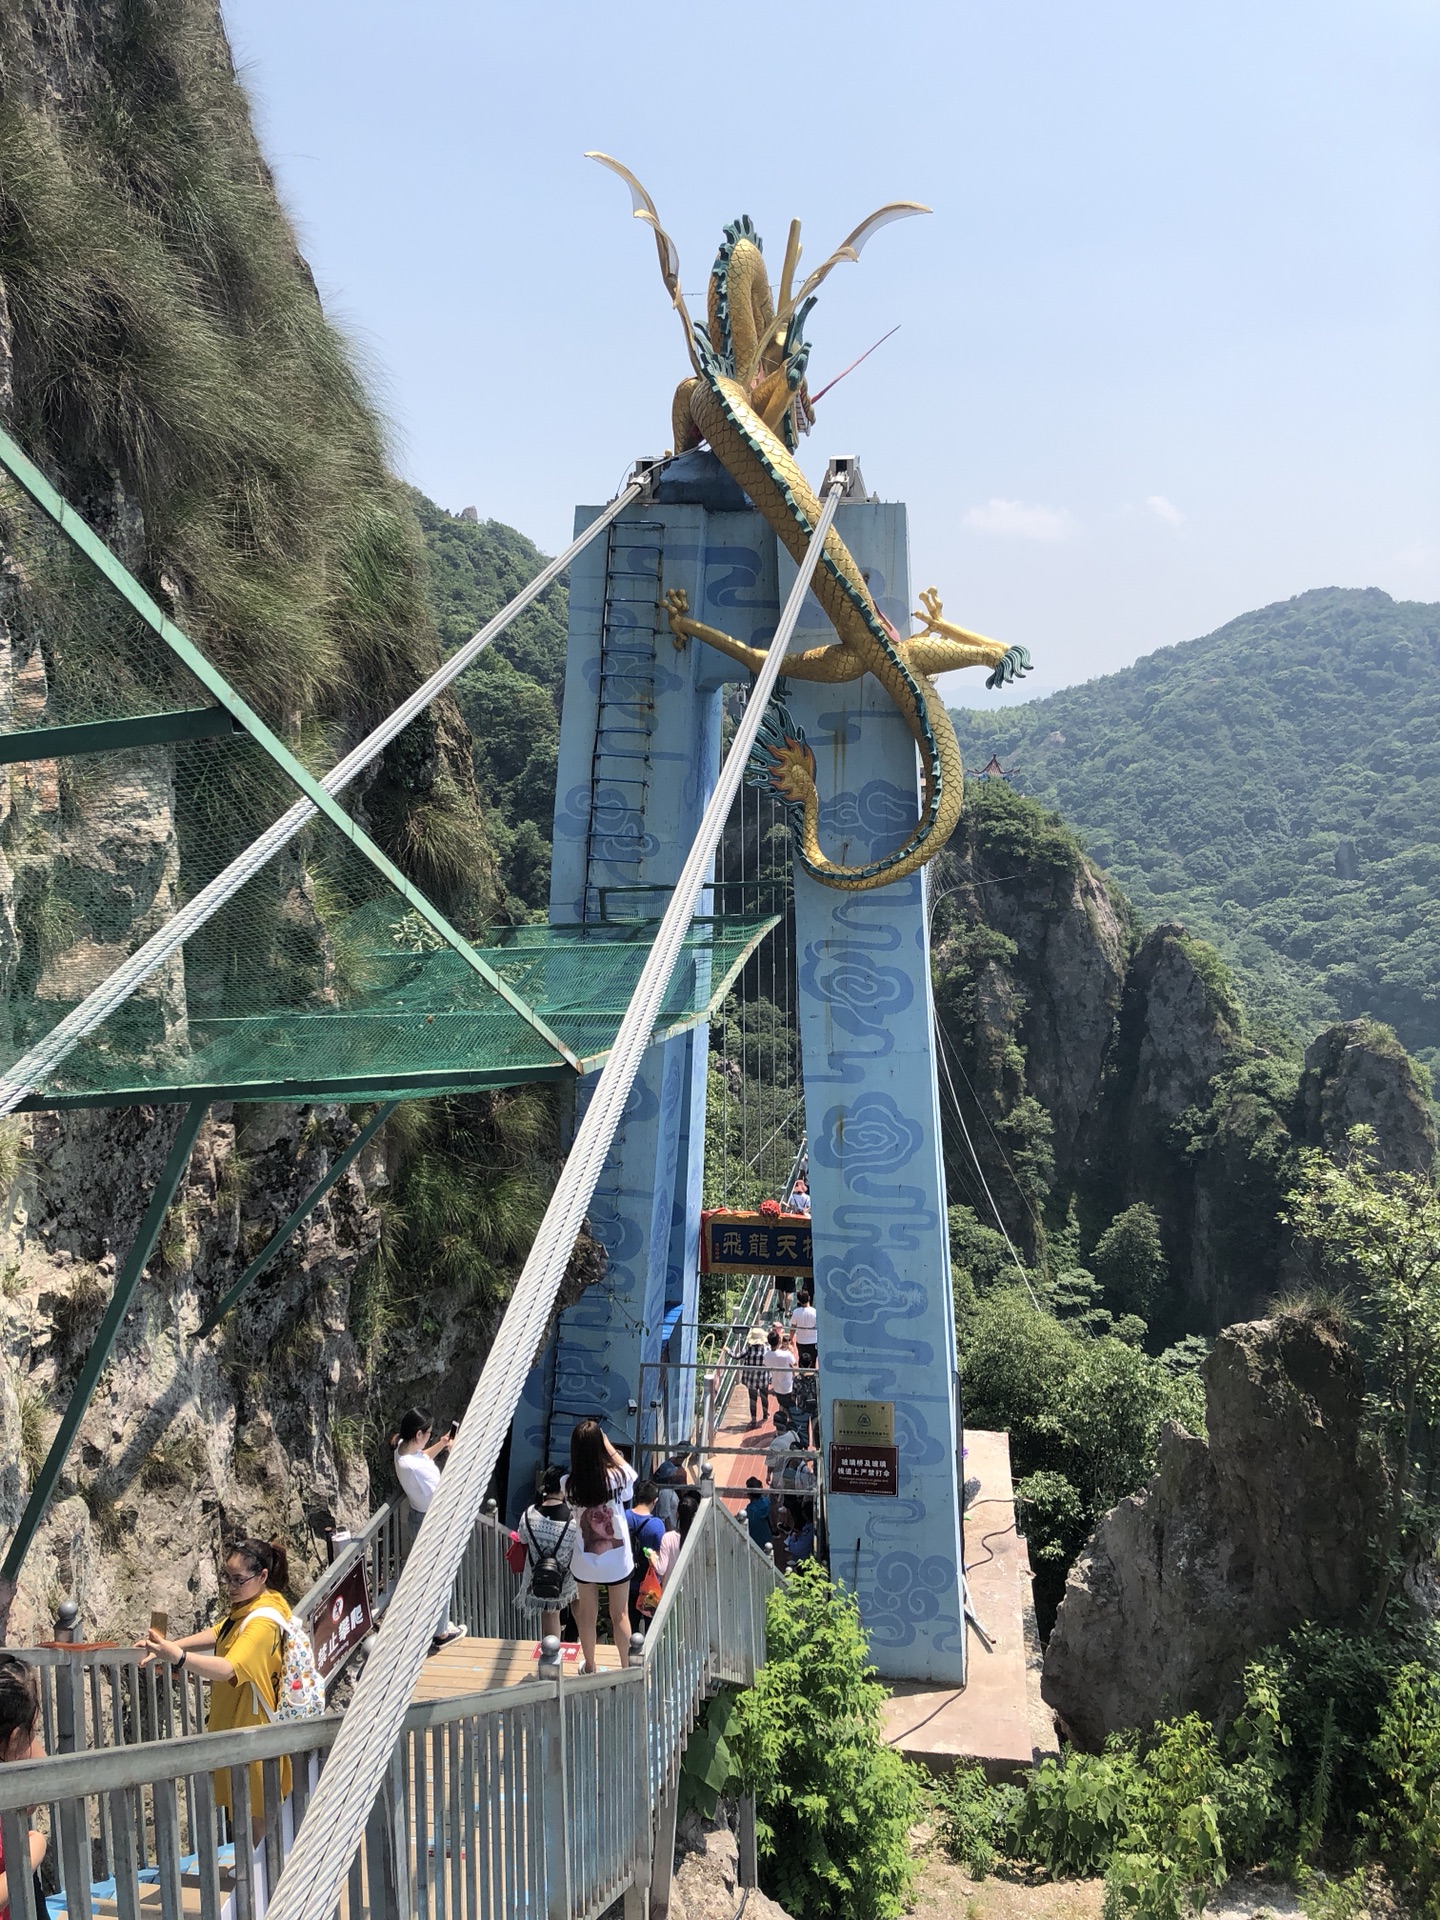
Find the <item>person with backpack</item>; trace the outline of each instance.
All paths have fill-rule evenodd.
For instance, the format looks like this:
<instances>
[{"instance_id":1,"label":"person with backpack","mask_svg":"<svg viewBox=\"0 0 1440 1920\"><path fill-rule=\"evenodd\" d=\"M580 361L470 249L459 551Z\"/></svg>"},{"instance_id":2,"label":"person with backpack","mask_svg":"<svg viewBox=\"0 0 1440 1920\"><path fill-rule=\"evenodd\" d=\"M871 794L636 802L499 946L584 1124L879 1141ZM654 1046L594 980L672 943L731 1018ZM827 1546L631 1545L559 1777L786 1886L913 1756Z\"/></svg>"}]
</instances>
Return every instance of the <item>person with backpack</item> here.
<instances>
[{"instance_id":1,"label":"person with backpack","mask_svg":"<svg viewBox=\"0 0 1440 1920\"><path fill-rule=\"evenodd\" d=\"M223 1621L172 1642L151 1628L141 1645L146 1649L145 1667L159 1660L178 1670L191 1672L211 1683L206 1731L225 1731L267 1724L279 1718L307 1717L315 1710L313 1690L298 1712L286 1695L307 1690L302 1668L309 1655L310 1677L323 1712L323 1698L303 1628L290 1629L291 1608L282 1591L288 1581L288 1557L283 1541L246 1538L228 1548L223 1564L222 1582L230 1603ZM257 1844L264 1834L262 1771L258 1762L250 1767L252 1823ZM231 1805L230 1774L224 1769L213 1776L216 1805ZM280 1797L291 1792L289 1759L280 1759Z\"/></svg>"},{"instance_id":2,"label":"person with backpack","mask_svg":"<svg viewBox=\"0 0 1440 1920\"><path fill-rule=\"evenodd\" d=\"M752 1542L762 1550L774 1542L770 1518L770 1501L763 1482L758 1476L750 1476L745 1482L748 1498L741 1515L746 1524Z\"/></svg>"},{"instance_id":3,"label":"person with backpack","mask_svg":"<svg viewBox=\"0 0 1440 1920\"><path fill-rule=\"evenodd\" d=\"M0 1763L42 1760L45 1756L39 1695L32 1667L8 1654L0 1656ZM26 1834L28 1857L15 1864L16 1877L36 1874L46 1852L46 1836L33 1829ZM0 1834L0 1920L9 1920L10 1884ZM37 1881L35 1904L37 1915L47 1912Z\"/></svg>"},{"instance_id":4,"label":"person with backpack","mask_svg":"<svg viewBox=\"0 0 1440 1920\"><path fill-rule=\"evenodd\" d=\"M576 1513L580 1537L571 1560L578 1588L574 1609L584 1661L583 1672L595 1672L600 1586L607 1588L612 1638L623 1665L627 1660L631 1627L628 1608L630 1578L635 1566L625 1514L625 1500L638 1475L617 1451L595 1418L580 1420L572 1432L570 1470L561 1487Z\"/></svg>"},{"instance_id":5,"label":"person with backpack","mask_svg":"<svg viewBox=\"0 0 1440 1920\"><path fill-rule=\"evenodd\" d=\"M545 1468L538 1501L524 1511L516 1531L526 1557L516 1603L528 1613L541 1613L541 1637L561 1634L561 1613L572 1606L579 1590L572 1570L573 1554L579 1538L578 1525L562 1492L562 1476L558 1467Z\"/></svg>"},{"instance_id":6,"label":"person with backpack","mask_svg":"<svg viewBox=\"0 0 1440 1920\"><path fill-rule=\"evenodd\" d=\"M659 1492L652 1481L636 1486L627 1517L635 1565L630 1584L629 1609L632 1626L642 1626L658 1600L658 1589L680 1544L678 1533L669 1533L664 1523L653 1510ZM642 1587L645 1591L645 1602L642 1606ZM667 1539L673 1543L669 1550L666 1546Z\"/></svg>"}]
</instances>

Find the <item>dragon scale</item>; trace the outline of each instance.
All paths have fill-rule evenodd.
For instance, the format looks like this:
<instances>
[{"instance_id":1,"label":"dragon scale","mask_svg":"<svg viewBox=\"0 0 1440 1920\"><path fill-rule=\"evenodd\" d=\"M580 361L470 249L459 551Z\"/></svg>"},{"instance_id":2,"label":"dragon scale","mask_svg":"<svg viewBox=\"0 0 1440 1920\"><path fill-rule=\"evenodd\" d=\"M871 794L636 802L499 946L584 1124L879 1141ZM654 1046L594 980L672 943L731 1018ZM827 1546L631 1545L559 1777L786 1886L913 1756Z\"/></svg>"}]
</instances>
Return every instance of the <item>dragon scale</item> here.
<instances>
[{"instance_id":1,"label":"dragon scale","mask_svg":"<svg viewBox=\"0 0 1440 1920\"><path fill-rule=\"evenodd\" d=\"M811 589L852 661L834 661L846 679L869 670L894 701L920 750L923 781L922 816L904 846L881 861L858 867L839 866L827 859L818 841L818 796L810 751L795 734L771 749L773 786L801 812L797 845L806 870L833 887L863 889L899 880L923 864L946 843L959 820L963 799L963 767L953 727L931 680L909 669L881 620L871 595L839 532L831 528ZM696 382L690 408L694 425L797 563L820 516L820 504L791 453L755 413L735 380L721 376ZM787 659L785 672L797 678L828 678L829 674L806 674L803 655ZM823 659L837 649L814 649Z\"/></svg>"}]
</instances>

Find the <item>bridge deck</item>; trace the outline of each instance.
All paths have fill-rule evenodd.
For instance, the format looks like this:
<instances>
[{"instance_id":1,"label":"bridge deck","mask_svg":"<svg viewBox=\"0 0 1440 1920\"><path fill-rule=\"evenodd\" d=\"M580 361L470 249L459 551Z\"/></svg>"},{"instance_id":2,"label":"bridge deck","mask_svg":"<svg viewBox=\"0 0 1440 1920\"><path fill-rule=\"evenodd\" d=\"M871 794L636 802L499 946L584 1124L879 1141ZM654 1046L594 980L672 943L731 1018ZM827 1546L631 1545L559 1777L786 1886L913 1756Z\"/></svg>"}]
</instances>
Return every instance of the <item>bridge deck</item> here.
<instances>
[{"instance_id":1,"label":"bridge deck","mask_svg":"<svg viewBox=\"0 0 1440 1920\"><path fill-rule=\"evenodd\" d=\"M417 1701L430 1701L516 1685L535 1677L538 1641L517 1641L467 1636L446 1646L426 1660L412 1698ZM617 1670L623 1664L615 1647L603 1644L597 1647L597 1663L601 1669ZM566 1647L565 1673L578 1673L579 1647Z\"/></svg>"}]
</instances>

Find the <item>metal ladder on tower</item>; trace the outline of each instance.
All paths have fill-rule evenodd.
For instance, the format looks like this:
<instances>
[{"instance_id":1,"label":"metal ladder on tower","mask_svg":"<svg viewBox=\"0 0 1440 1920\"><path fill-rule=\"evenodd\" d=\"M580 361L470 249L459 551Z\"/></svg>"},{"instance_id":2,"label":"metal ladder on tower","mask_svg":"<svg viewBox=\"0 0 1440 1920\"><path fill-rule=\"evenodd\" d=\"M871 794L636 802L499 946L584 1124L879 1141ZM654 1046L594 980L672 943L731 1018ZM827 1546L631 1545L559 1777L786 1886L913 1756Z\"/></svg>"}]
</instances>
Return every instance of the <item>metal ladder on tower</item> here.
<instances>
[{"instance_id":1,"label":"metal ladder on tower","mask_svg":"<svg viewBox=\"0 0 1440 1920\"><path fill-rule=\"evenodd\" d=\"M612 525L607 540L597 708L585 853L584 920L591 923L614 916L610 893L619 894L621 918L646 906L657 912L663 901L639 894L649 842L645 822L650 779L657 649L666 628L661 609L663 558L661 523L622 519ZM565 1465L574 1421L599 1411L587 1382L608 1375L609 1313L604 1280L586 1296L591 1310L603 1304L607 1310L591 1325L586 1300L560 1315L557 1327L546 1439L546 1462ZM619 1230L622 1214L614 1170L622 1163L625 1129L622 1118L590 1206L591 1229L607 1245L607 1227Z\"/></svg>"},{"instance_id":2,"label":"metal ladder on tower","mask_svg":"<svg viewBox=\"0 0 1440 1920\"><path fill-rule=\"evenodd\" d=\"M585 855L584 920L593 921L606 918L606 891L640 887L648 846L645 817L650 779L657 649L664 626L661 604L663 554L660 523L620 519L612 525L607 540L604 606L601 635L598 696ZM638 892L630 898L639 906Z\"/></svg>"}]
</instances>

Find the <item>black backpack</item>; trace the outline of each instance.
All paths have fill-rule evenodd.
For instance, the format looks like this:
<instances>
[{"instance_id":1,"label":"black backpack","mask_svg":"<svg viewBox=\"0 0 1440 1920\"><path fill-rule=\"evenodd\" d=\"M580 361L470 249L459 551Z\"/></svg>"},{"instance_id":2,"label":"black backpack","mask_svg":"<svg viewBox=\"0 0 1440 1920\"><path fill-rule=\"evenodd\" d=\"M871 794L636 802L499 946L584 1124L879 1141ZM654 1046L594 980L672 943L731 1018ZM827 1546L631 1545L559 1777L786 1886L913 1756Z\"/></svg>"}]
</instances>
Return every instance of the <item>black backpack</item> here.
<instances>
[{"instance_id":1,"label":"black backpack","mask_svg":"<svg viewBox=\"0 0 1440 1920\"><path fill-rule=\"evenodd\" d=\"M567 1520L561 1535L554 1548L541 1552L526 1518L522 1516L522 1522L528 1535L533 1556L530 1589L531 1595L547 1605L558 1606L565 1588L567 1569L561 1565L556 1556L556 1551L565 1540L574 1521Z\"/></svg>"}]
</instances>

